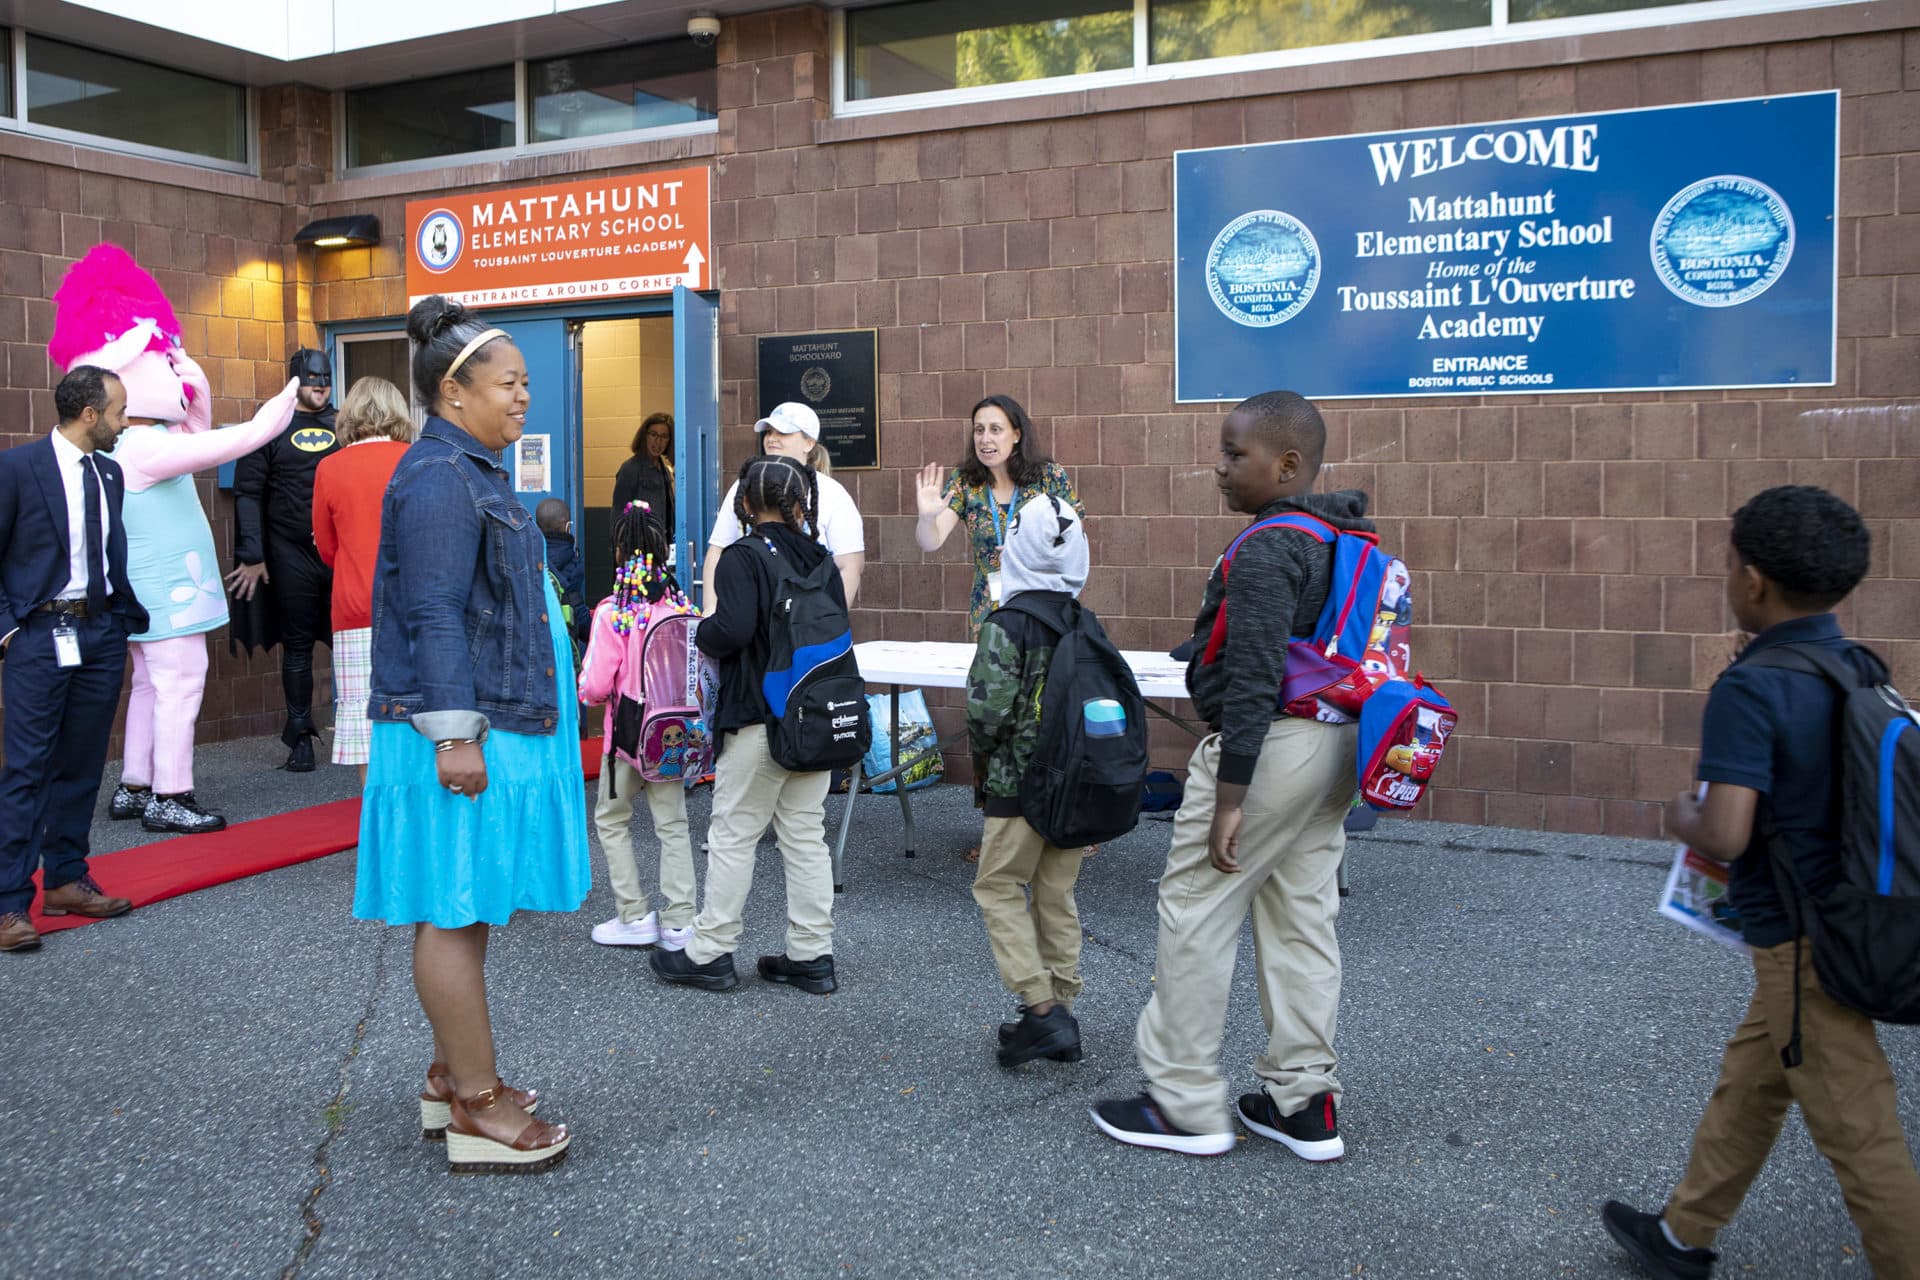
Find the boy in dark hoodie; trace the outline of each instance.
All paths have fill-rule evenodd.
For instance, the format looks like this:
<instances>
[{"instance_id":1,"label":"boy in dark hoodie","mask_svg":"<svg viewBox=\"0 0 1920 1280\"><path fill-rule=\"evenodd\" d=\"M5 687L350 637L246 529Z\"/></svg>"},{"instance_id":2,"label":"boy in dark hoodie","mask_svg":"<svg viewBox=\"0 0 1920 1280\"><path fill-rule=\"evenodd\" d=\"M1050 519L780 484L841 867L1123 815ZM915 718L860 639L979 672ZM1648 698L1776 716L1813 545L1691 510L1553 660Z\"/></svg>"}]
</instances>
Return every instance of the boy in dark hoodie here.
<instances>
[{"instance_id":1,"label":"boy in dark hoodie","mask_svg":"<svg viewBox=\"0 0 1920 1280\"><path fill-rule=\"evenodd\" d=\"M1096 1126L1118 1141L1195 1155L1221 1155L1236 1144L1219 1057L1241 924L1252 910L1267 1047L1253 1065L1263 1089L1239 1098L1237 1112L1244 1126L1310 1160L1332 1160L1344 1153L1334 1114L1340 1091L1333 1042L1341 973L1334 921L1338 909L1337 874L1344 848L1343 821L1355 792L1356 727L1289 717L1279 708L1289 638L1310 634L1331 590L1333 547L1285 528L1263 531L1240 545L1229 574L1216 563L1196 622L1186 687L1212 732L1195 748L1160 889L1156 987L1136 1029L1136 1052L1149 1086L1139 1097L1100 1102L1092 1111ZM1240 403L1222 423L1216 480L1231 509L1259 519L1290 511L1305 512L1342 529L1371 531L1364 492L1312 493L1325 445L1325 425L1312 404L1292 392L1268 392ZM1225 644L1211 664L1203 648L1223 607L1228 617Z\"/></svg>"},{"instance_id":2,"label":"boy in dark hoodie","mask_svg":"<svg viewBox=\"0 0 1920 1280\"><path fill-rule=\"evenodd\" d=\"M985 812L985 827L973 891L1004 986L1022 1000L1020 1020L1000 1026L999 1062L1007 1068L1043 1056L1070 1062L1081 1059L1079 1030L1070 1008L1082 987L1078 966L1082 936L1073 892L1084 851L1055 848L1023 818L1019 786L1039 735L1042 697L1056 642L1053 632L1031 615L1003 607L983 620L968 681L968 725L975 763L975 788ZM1031 498L1013 517L1000 552L1004 603L1030 592L1051 609L1077 598L1088 576L1089 547L1075 507L1047 494Z\"/></svg>"},{"instance_id":3,"label":"boy in dark hoodie","mask_svg":"<svg viewBox=\"0 0 1920 1280\"><path fill-rule=\"evenodd\" d=\"M546 542L548 568L558 585L557 593L564 609L568 610L569 628L577 642L584 644L591 630L591 613L586 602L584 560L578 553L572 531L573 524L569 507L562 499L549 498L541 501L535 509L536 522Z\"/></svg>"}]
</instances>

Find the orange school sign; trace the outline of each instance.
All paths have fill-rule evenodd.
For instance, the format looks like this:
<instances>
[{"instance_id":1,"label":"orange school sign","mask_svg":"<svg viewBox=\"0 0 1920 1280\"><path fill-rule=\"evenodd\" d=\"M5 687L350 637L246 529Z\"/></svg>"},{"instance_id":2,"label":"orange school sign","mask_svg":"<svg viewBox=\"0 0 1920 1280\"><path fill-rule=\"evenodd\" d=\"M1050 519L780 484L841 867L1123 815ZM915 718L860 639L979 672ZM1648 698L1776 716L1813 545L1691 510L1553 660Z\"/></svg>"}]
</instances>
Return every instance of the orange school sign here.
<instances>
[{"instance_id":1,"label":"orange school sign","mask_svg":"<svg viewBox=\"0 0 1920 1280\"><path fill-rule=\"evenodd\" d=\"M407 203L407 279L410 303L436 293L472 306L495 306L666 293L679 284L695 290L711 288L710 171L703 167L467 194Z\"/></svg>"}]
</instances>

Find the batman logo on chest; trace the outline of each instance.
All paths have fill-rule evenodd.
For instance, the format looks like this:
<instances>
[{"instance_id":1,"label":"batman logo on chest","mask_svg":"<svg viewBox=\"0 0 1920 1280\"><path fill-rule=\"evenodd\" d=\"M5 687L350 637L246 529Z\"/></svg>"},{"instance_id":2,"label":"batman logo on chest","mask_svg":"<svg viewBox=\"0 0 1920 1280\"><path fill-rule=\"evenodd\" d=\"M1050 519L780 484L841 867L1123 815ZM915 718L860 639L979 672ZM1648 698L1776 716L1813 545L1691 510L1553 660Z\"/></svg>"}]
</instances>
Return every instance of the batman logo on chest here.
<instances>
[{"instance_id":1,"label":"batman logo on chest","mask_svg":"<svg viewBox=\"0 0 1920 1280\"><path fill-rule=\"evenodd\" d=\"M291 443L298 449L304 452L315 453L325 452L334 447L336 440L335 432L327 429L316 427L306 427L294 431L290 437Z\"/></svg>"}]
</instances>

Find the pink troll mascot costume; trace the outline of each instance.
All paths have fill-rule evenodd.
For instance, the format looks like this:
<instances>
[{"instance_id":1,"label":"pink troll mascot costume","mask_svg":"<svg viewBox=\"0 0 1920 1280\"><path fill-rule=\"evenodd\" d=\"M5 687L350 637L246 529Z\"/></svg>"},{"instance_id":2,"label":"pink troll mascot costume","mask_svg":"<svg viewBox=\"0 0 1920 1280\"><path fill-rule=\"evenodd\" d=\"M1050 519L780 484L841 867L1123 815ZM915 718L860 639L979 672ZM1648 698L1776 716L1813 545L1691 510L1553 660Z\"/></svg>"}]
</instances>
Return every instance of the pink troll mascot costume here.
<instances>
[{"instance_id":1,"label":"pink troll mascot costume","mask_svg":"<svg viewBox=\"0 0 1920 1280\"><path fill-rule=\"evenodd\" d=\"M88 364L116 372L126 387L128 425L113 454L125 473L129 579L136 595L152 616L149 631L131 638L132 687L126 722L122 780L109 806L114 819L139 818L148 831L204 832L225 828L225 818L202 810L193 794L193 744L208 668L207 633L227 623L228 611L210 525L194 486L193 473L229 462L269 441L287 426L295 409L297 383L291 382L246 425L214 431L208 379L180 346L177 317L154 279L120 247L101 243L71 268L53 298L58 309L48 355L63 371Z\"/></svg>"}]
</instances>

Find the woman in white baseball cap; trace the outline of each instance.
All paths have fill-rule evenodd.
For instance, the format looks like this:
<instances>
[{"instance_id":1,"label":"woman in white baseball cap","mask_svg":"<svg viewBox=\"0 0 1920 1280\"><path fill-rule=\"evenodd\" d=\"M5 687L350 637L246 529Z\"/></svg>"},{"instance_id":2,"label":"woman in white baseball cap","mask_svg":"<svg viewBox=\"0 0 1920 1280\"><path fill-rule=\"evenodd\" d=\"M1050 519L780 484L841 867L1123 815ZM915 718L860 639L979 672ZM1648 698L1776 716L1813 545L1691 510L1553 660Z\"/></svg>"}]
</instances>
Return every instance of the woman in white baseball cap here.
<instances>
[{"instance_id":1,"label":"woman in white baseball cap","mask_svg":"<svg viewBox=\"0 0 1920 1280\"><path fill-rule=\"evenodd\" d=\"M809 531L827 550L839 568L849 608L855 603L864 562L864 532L861 516L849 492L830 476L831 464L825 447L819 443L820 422L813 408L797 402L783 402L755 424L762 454L790 457L812 468L817 473L819 496L819 528ZM734 512L736 483L724 495L709 541L702 568L702 583L712 583L722 549L739 540L743 533Z\"/></svg>"}]
</instances>

